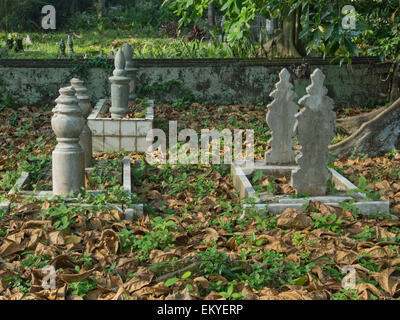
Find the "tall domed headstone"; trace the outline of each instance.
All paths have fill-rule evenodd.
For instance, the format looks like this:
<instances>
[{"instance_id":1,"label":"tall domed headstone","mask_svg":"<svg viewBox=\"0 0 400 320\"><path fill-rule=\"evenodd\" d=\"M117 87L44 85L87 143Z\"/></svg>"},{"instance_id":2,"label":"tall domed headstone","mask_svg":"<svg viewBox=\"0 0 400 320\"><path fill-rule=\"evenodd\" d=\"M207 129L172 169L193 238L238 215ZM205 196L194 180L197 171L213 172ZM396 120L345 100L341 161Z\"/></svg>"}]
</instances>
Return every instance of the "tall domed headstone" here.
<instances>
[{"instance_id":1,"label":"tall domed headstone","mask_svg":"<svg viewBox=\"0 0 400 320\"><path fill-rule=\"evenodd\" d=\"M292 148L295 146L294 137L295 114L298 112L299 107L293 100L295 99L296 95L293 90L293 86L290 82L290 74L285 67L279 74L280 81L275 85L276 89L269 95L274 99L272 103L268 105L267 122L269 127L272 131L272 138L269 142L270 150L267 151L265 155L265 160L268 165L286 165L295 164L295 152Z\"/></svg>"},{"instance_id":2,"label":"tall domed headstone","mask_svg":"<svg viewBox=\"0 0 400 320\"><path fill-rule=\"evenodd\" d=\"M335 128L336 114L333 110L334 103L332 99L327 96L328 91L324 84L325 76L318 67L311 75L311 85L306 88L307 94L299 100L299 104L303 108L296 116L295 132L301 148L301 153L295 158L299 167L296 171L292 172L292 185L296 190L297 194L306 194L312 196L324 196L327 192L327 181L331 178L331 174L328 168L329 159L328 154L328 147L330 143L335 136Z\"/></svg>"}]
</instances>

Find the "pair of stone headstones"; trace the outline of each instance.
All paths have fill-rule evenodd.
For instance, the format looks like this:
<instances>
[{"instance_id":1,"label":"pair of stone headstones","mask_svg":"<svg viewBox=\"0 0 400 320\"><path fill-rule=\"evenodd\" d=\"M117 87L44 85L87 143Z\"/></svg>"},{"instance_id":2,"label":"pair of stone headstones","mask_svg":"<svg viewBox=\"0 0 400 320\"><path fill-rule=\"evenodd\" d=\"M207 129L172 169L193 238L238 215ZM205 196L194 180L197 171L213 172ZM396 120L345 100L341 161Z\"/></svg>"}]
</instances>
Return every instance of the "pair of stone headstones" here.
<instances>
[{"instance_id":1,"label":"pair of stone headstones","mask_svg":"<svg viewBox=\"0 0 400 320\"><path fill-rule=\"evenodd\" d=\"M71 35L68 35L67 41L68 51L68 56L72 56L74 52L73 47L73 43ZM61 38L59 44L60 57L61 56L65 56L65 54L66 46L63 38Z\"/></svg>"},{"instance_id":2,"label":"pair of stone headstones","mask_svg":"<svg viewBox=\"0 0 400 320\"><path fill-rule=\"evenodd\" d=\"M119 119L125 117L129 111L129 104L134 104L136 97L135 93L136 87L136 78L137 68L135 68L132 60L133 52L133 48L127 43L124 48L124 51L118 50L115 57L114 62L115 68L113 72L113 76L109 78L111 85L111 106L110 110L112 118Z\"/></svg>"},{"instance_id":3,"label":"pair of stone headstones","mask_svg":"<svg viewBox=\"0 0 400 320\"><path fill-rule=\"evenodd\" d=\"M85 167L90 167L92 160L92 135L87 123L87 118L91 112L91 107L87 90L83 85L83 81L75 78L71 80L71 86L59 89L60 95L56 100L57 106L53 109L52 128L56 135L58 143L52 155L52 169L53 195L59 195L78 194L83 186L84 188Z\"/></svg>"},{"instance_id":4,"label":"pair of stone headstones","mask_svg":"<svg viewBox=\"0 0 400 320\"><path fill-rule=\"evenodd\" d=\"M298 113L299 107L293 100L297 97L293 90L293 86L290 82L290 73L285 68L279 73L280 80L276 85L276 89L269 95L275 99L268 105L267 122L272 131L272 138L269 143L271 148L265 155L266 164L277 165L293 165L297 163L299 168L292 172L292 185L296 190L298 194L306 194L314 196L326 195L327 189L326 183L330 176L330 172L327 167L329 161L328 156L328 147L335 134L335 123L336 115L333 109L333 100L326 95L328 91L324 86L325 77L320 69L316 69L311 76L311 85L306 88L307 94L298 101L302 109ZM297 156L293 148L295 144L293 139L296 136L302 150Z\"/></svg>"}]
</instances>

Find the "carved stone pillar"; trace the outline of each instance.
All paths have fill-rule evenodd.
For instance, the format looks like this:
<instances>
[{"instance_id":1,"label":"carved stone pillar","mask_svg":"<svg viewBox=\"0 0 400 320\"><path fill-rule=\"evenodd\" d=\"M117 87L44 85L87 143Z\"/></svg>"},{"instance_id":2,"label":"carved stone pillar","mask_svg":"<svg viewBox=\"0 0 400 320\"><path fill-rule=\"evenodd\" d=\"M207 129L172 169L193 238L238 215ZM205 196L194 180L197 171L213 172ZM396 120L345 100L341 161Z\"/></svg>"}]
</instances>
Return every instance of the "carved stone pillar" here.
<instances>
[{"instance_id":1,"label":"carved stone pillar","mask_svg":"<svg viewBox=\"0 0 400 320\"><path fill-rule=\"evenodd\" d=\"M123 52L119 49L114 60L115 65L115 69L113 73L113 76L109 78L111 85L111 106L110 110L112 118L119 119L124 117L128 114L129 110L128 106L129 92L129 78L126 77L125 64L125 58Z\"/></svg>"},{"instance_id":2,"label":"carved stone pillar","mask_svg":"<svg viewBox=\"0 0 400 320\"><path fill-rule=\"evenodd\" d=\"M85 167L87 168L91 166L93 160L92 157L92 133L87 123L87 119L90 114L92 110L90 103L90 99L87 93L87 88L83 86L83 81L74 77L71 81L72 86L76 92L76 96L79 101L79 107L81 108L82 114L85 120L85 124L83 128L82 133L80 136L80 144L84 151L85 157Z\"/></svg>"},{"instance_id":3,"label":"carved stone pillar","mask_svg":"<svg viewBox=\"0 0 400 320\"><path fill-rule=\"evenodd\" d=\"M75 95L76 93L74 87L67 87L59 89L60 95L56 100L57 105L53 110L54 114L51 121L53 130L57 138L58 143L52 154L52 171L53 195L67 195L71 193L75 195L79 193L81 188L84 187L84 176L85 172L84 163L84 153L82 148L79 143L79 138L85 123L81 110L78 104L79 102Z\"/></svg>"},{"instance_id":4,"label":"carved stone pillar","mask_svg":"<svg viewBox=\"0 0 400 320\"><path fill-rule=\"evenodd\" d=\"M134 104L136 101L136 78L138 69L134 67L134 64L132 60L133 53L133 49L130 44L127 43L124 48L124 54L126 62L125 69L125 70L130 81L129 84L129 104Z\"/></svg>"}]
</instances>

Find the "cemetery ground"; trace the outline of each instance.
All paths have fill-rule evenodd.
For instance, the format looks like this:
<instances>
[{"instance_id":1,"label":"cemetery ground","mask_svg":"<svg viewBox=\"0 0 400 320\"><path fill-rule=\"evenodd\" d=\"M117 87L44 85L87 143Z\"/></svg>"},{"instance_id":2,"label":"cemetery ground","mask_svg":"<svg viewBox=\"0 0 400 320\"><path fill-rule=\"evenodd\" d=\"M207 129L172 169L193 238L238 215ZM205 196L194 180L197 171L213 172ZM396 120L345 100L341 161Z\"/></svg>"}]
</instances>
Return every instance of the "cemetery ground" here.
<instances>
[{"instance_id":1,"label":"cemetery ground","mask_svg":"<svg viewBox=\"0 0 400 320\"><path fill-rule=\"evenodd\" d=\"M124 196L113 177L113 164L99 176L88 177L86 183L110 191L110 196L99 195L85 200L91 207L69 207L62 203L28 199L20 205L0 215L0 299L270 299L398 299L400 295L400 222L393 217L400 217L400 154L394 151L381 157L368 158L363 155L348 158L332 159L331 165L371 197L389 201L392 217L374 215L367 217L359 215L351 205L339 208L312 202L301 210L289 209L278 215L261 214L251 210L243 217L242 204L233 186L229 165L168 165L152 166L147 163L143 154L116 153L95 153L96 159L120 159L127 155L141 165L132 168L133 191L139 198L132 201L144 202L148 215L134 222L121 219L121 212L105 204L121 201ZM28 170L32 175L32 186L43 178L44 173L51 167L51 154L56 142L51 126L51 106L3 109L0 115L1 131L0 146L5 152L0 155L0 200L22 200L7 195L21 171ZM269 137L265 117L266 106L198 104L184 105L178 101L170 105L155 105L157 117L154 126L168 132L168 121L177 120L179 128L204 129L255 129L256 159L263 159ZM57 291L44 290L41 285L41 268L53 263L57 270ZM344 265L353 265L357 272L356 289L343 289L341 283L344 275L341 271ZM285 181L264 181L258 176L260 186L286 188ZM351 114L350 110L340 112L341 117ZM343 138L343 132L338 132L336 140Z\"/></svg>"}]
</instances>

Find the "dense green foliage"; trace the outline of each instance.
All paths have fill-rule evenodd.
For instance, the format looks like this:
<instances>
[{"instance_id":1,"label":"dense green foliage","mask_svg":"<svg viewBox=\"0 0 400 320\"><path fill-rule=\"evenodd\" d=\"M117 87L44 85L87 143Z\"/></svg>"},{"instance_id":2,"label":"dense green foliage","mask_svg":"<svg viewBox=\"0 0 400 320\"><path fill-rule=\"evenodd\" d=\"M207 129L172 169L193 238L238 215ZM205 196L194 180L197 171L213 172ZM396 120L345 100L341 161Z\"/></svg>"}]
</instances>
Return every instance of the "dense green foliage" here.
<instances>
[{"instance_id":1,"label":"dense green foliage","mask_svg":"<svg viewBox=\"0 0 400 320\"><path fill-rule=\"evenodd\" d=\"M382 1L366 0L351 1L356 11L356 29L352 30L342 28L342 20L347 13L343 14L341 11L344 6L349 4L348 0L330 1L289 0L285 1L273 0L257 0L253 1L245 0L179 0L173 1L165 0L164 5L171 7L179 17L182 25L195 22L206 15L210 4L214 5L218 13L226 19L224 30L227 35L227 40L231 42L240 41L249 36L251 22L258 16L262 16L268 19L277 18L282 22L292 15L298 15L298 21L299 27L296 32L294 41L302 39L305 41L307 54L314 52L318 54L332 56L336 55L348 57L358 55L360 51L364 54L378 55L382 57L397 58L399 51L399 30L400 14L398 13L400 6L399 2L395 0Z\"/></svg>"},{"instance_id":2,"label":"dense green foliage","mask_svg":"<svg viewBox=\"0 0 400 320\"><path fill-rule=\"evenodd\" d=\"M9 32L34 31L41 30L40 23L43 16L41 10L44 5L52 5L56 8L57 20L57 29L61 30L96 29L103 30L107 28L126 29L142 29L149 26L158 29L161 24L174 18L170 10L166 8L161 8L162 1L158 0L145 1L141 0L105 0L104 14L99 18L96 9L96 5L97 0L72 0L68 1L62 0L0 0L0 28Z\"/></svg>"},{"instance_id":3,"label":"dense green foliage","mask_svg":"<svg viewBox=\"0 0 400 320\"><path fill-rule=\"evenodd\" d=\"M249 43L251 25L256 17L262 16L268 19L279 19L278 32L283 26L283 22L294 16L295 31L292 39L299 53L303 55L326 56L349 60L351 56L366 55L380 56L382 60L387 58L397 62L399 54L399 41L400 4L398 0L377 1L373 0L359 0L351 2L356 12L356 30L343 29L342 20L348 12L343 13L342 8L350 3L344 0L330 1L289 0L285 1L273 0L151 0L105 0L100 15L97 4L103 0L73 0L69 1L55 0L0 0L0 32L0 46L4 45L9 32L22 32L43 31L40 26L42 16L41 7L47 4L55 5L57 12L57 32L74 31L90 31L100 43L107 41L107 35L111 30L113 38L152 37L178 37L177 41L172 42L146 41L138 43L137 57L150 58L166 58L247 57L260 55L259 44ZM225 22L222 31L220 23L205 33L207 15L210 4L214 5L219 22L224 16ZM57 55L57 41L49 42L56 33L46 31L46 49L33 50ZM227 43L220 43L216 35L221 32L226 34ZM89 45L96 51L102 50L95 41ZM127 32L122 37L118 32ZM34 44L43 39L36 38ZM111 46L107 44L107 52ZM84 50L83 54L91 54ZM186 34L186 39L180 39ZM214 40L207 43L207 39Z\"/></svg>"}]
</instances>

